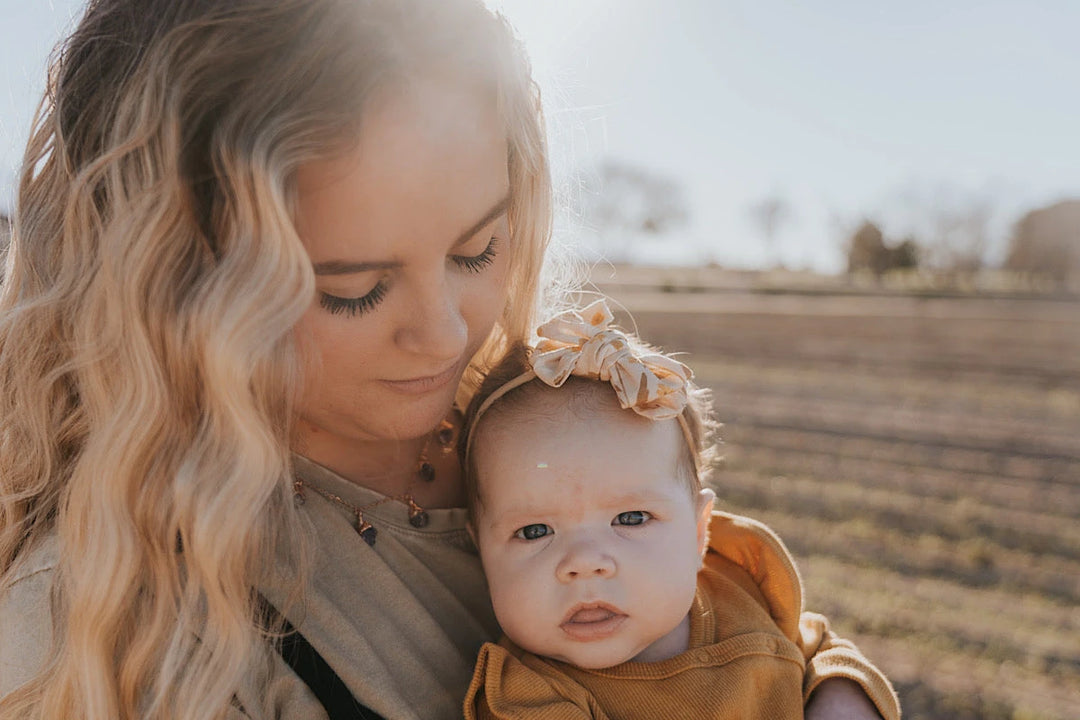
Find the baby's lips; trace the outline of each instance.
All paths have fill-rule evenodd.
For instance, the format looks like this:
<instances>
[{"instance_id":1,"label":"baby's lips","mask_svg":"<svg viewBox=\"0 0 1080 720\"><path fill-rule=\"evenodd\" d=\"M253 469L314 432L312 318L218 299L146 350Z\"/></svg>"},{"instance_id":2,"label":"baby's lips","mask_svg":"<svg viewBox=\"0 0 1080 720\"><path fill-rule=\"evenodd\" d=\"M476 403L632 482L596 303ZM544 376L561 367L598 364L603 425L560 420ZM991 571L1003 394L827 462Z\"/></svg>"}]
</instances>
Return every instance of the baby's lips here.
<instances>
[{"instance_id":1,"label":"baby's lips","mask_svg":"<svg viewBox=\"0 0 1080 720\"><path fill-rule=\"evenodd\" d=\"M562 623L584 624L602 622L617 616L626 615L618 607L604 602L590 602L588 603L580 603L572 607L564 617Z\"/></svg>"},{"instance_id":2,"label":"baby's lips","mask_svg":"<svg viewBox=\"0 0 1080 720\"><path fill-rule=\"evenodd\" d=\"M578 605L571 609L561 625L561 629L571 640L579 642L592 642L605 639L617 634L628 616L616 607L603 603L588 603Z\"/></svg>"},{"instance_id":3,"label":"baby's lips","mask_svg":"<svg viewBox=\"0 0 1080 720\"><path fill-rule=\"evenodd\" d=\"M567 621L573 623L591 623L598 622L609 619L617 614L608 609L603 607L597 607L595 608L585 608L574 612Z\"/></svg>"}]
</instances>

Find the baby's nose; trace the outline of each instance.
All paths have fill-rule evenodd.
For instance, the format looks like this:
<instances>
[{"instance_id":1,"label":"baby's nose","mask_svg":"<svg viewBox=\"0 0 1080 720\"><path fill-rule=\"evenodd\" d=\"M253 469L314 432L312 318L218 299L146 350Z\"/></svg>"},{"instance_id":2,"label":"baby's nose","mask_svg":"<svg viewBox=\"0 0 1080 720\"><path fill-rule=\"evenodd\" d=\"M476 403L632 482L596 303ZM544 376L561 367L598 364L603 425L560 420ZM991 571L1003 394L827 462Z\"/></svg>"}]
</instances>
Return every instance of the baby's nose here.
<instances>
[{"instance_id":1,"label":"baby's nose","mask_svg":"<svg viewBox=\"0 0 1080 720\"><path fill-rule=\"evenodd\" d=\"M582 543L570 548L556 569L556 573L559 580L564 583L591 577L601 577L605 578L614 576L616 572L616 564L613 558L601 548L592 543L586 544Z\"/></svg>"}]
</instances>

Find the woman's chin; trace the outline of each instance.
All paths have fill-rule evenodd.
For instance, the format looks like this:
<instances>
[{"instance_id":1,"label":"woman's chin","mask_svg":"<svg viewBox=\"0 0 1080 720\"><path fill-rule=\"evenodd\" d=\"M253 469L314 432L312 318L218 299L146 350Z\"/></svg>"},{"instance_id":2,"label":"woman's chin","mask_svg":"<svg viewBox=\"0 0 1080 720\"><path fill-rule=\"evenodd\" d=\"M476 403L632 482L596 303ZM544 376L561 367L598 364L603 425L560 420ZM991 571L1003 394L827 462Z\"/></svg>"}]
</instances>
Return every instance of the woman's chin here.
<instances>
[{"instance_id":1,"label":"woman's chin","mask_svg":"<svg viewBox=\"0 0 1080 720\"><path fill-rule=\"evenodd\" d=\"M394 408L393 417L385 418L384 422L375 422L375 426L381 426L383 436L399 438L414 438L428 433L438 427L451 411L455 397L454 389L447 388L437 392L409 398L400 399L390 406Z\"/></svg>"}]
</instances>

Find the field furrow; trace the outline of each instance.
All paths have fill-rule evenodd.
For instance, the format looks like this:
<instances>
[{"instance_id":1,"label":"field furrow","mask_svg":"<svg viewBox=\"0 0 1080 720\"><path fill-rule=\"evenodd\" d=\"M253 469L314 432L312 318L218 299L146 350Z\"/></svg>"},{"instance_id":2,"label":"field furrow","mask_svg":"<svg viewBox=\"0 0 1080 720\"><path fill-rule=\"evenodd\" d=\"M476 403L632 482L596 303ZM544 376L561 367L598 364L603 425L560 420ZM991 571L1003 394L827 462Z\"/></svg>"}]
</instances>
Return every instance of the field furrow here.
<instances>
[{"instance_id":1,"label":"field furrow","mask_svg":"<svg viewBox=\"0 0 1080 720\"><path fill-rule=\"evenodd\" d=\"M1075 427L1080 406L1080 393L1062 389L1031 390L990 381L958 384L915 375L882 377L878 372L848 372L839 374L812 366L792 366L790 358L785 365L751 364L689 356L699 383L715 388L718 394L730 390L749 394L753 397L781 396L793 398L845 398L884 408L898 407L913 408L926 413L942 412L996 418L1006 421L1029 422L1063 430L1070 425Z\"/></svg>"},{"instance_id":2,"label":"field furrow","mask_svg":"<svg viewBox=\"0 0 1080 720\"><path fill-rule=\"evenodd\" d=\"M728 497L720 504L724 509L757 518L775 528L791 549L799 555L822 554L866 568L887 567L911 576L947 579L975 588L1000 588L1019 593L1038 594L1056 601L1080 604L1080 562L1054 556L1046 556L1004 549L983 538L952 542L932 534L909 533L856 517L839 522L805 516L797 509L793 512L743 505Z\"/></svg>"},{"instance_id":3,"label":"field furrow","mask_svg":"<svg viewBox=\"0 0 1080 720\"><path fill-rule=\"evenodd\" d=\"M728 434L737 434L740 438L727 443L721 450L730 467L754 468L766 475L811 475L821 483L846 482L869 488L880 488L945 501L956 501L962 498L975 498L984 505L999 508L1024 508L1031 512L1075 522L1080 515L1080 495L1073 485L1048 478L1020 480L987 473L952 470L902 463L876 457L842 455L798 434L793 441L787 431L778 438L763 431L734 433L729 429Z\"/></svg>"},{"instance_id":4,"label":"field furrow","mask_svg":"<svg viewBox=\"0 0 1080 720\"><path fill-rule=\"evenodd\" d=\"M969 412L954 412L917 407L883 406L862 399L852 400L846 397L802 397L720 387L708 384L713 389L718 412L723 419L733 422L745 420L752 423L800 422L844 434L859 434L929 443L942 442L946 437L951 445L981 449L1002 454L1042 457L1061 457L1080 461L1080 425L1068 427L1057 418L1039 421Z\"/></svg>"},{"instance_id":5,"label":"field furrow","mask_svg":"<svg viewBox=\"0 0 1080 720\"><path fill-rule=\"evenodd\" d=\"M1003 448L978 448L952 441L947 437L921 440L866 433L856 428L846 430L828 427L802 419L790 419L785 422L764 422L744 419L725 423L722 434L727 444L737 447L741 441L756 446L760 437L768 439L780 435L789 439L798 438L786 447L793 450L821 451L825 448L842 457L880 460L907 466L913 469L931 468L962 473L990 475L1007 480L1031 480L1057 483L1074 487L1080 486L1080 460L1069 456L1054 456L1034 454L1019 454Z\"/></svg>"},{"instance_id":6,"label":"field furrow","mask_svg":"<svg viewBox=\"0 0 1080 720\"><path fill-rule=\"evenodd\" d=\"M796 556L805 580L807 607L827 614L839 634L849 637L894 680L908 720L1072 720L1080 706L1080 304L1072 300L1048 301L1018 297L913 297L894 292L754 291L746 285L725 286L702 269L686 272L697 292L681 292L676 270L663 271L663 287L648 287L659 271L631 271L616 294L647 341L684 354L699 383L712 389L724 443L714 479L721 508L754 517L772 526Z\"/></svg>"},{"instance_id":7,"label":"field furrow","mask_svg":"<svg viewBox=\"0 0 1080 720\"><path fill-rule=\"evenodd\" d=\"M1072 684L1080 691L1080 639L1080 611L1073 607L1048 604L1036 596L1024 596L1024 603L1004 602L1010 595L1001 591L972 589L940 580L914 579L891 571L878 569L862 570L828 557L814 556L800 559L800 565L807 578L807 607L840 619L856 633L892 638L909 638L919 645L942 648L952 654L969 656L974 660L1010 662ZM857 587L852 585L851 577L860 577Z\"/></svg>"},{"instance_id":8,"label":"field furrow","mask_svg":"<svg viewBox=\"0 0 1080 720\"><path fill-rule=\"evenodd\" d=\"M868 522L914 535L932 535L953 543L974 540L983 540L999 548L1033 554L1044 558L1054 556L1080 563L1080 525L1075 518L984 505L977 497L966 495L950 501L905 492L841 482L824 482L812 476L763 475L753 472L732 470L717 473L715 481L718 497L740 505L804 515L825 521L843 522L856 517Z\"/></svg>"}]
</instances>

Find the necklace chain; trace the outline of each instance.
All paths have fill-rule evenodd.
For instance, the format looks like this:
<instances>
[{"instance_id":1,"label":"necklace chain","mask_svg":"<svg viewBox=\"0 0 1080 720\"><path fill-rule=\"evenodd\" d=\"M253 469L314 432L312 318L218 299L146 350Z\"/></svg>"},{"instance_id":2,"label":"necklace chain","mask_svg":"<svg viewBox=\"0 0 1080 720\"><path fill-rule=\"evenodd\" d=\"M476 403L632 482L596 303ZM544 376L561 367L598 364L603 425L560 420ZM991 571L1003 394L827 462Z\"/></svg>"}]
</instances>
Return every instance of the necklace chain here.
<instances>
[{"instance_id":1,"label":"necklace chain","mask_svg":"<svg viewBox=\"0 0 1080 720\"><path fill-rule=\"evenodd\" d=\"M300 506L306 501L305 490L309 489L322 497L351 511L355 518L355 530L370 546L374 546L377 535L377 529L364 519L364 512L391 502L400 502L406 506L410 524L417 528L425 527L431 521L427 511L417 503L413 495L416 479L420 478L426 483L433 483L436 475L434 466L428 460L427 453L432 436L437 438L442 454L448 453L453 449L455 424L450 420L443 420L439 427L428 435L418 457L415 470L405 492L398 495L384 497L362 506L357 506L335 494L305 482L301 477L295 477L293 482L294 500Z\"/></svg>"}]
</instances>

